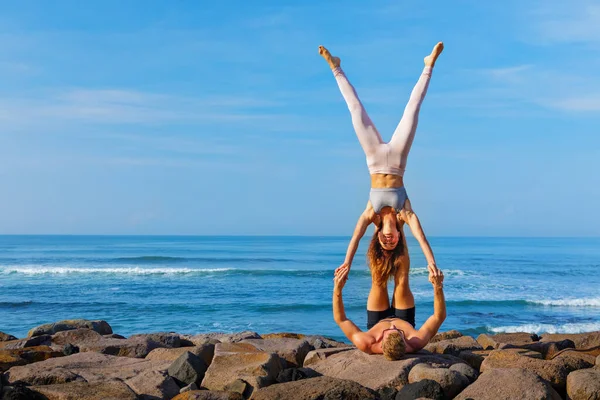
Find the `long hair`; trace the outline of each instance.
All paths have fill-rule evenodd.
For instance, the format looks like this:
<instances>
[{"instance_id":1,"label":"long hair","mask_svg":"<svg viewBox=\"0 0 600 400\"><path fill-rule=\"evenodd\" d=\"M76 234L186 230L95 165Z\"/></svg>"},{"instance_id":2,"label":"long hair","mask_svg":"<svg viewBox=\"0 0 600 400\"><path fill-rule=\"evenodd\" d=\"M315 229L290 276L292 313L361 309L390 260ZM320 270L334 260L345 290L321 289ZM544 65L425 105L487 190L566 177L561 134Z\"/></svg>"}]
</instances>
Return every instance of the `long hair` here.
<instances>
[{"instance_id":1,"label":"long hair","mask_svg":"<svg viewBox=\"0 0 600 400\"><path fill-rule=\"evenodd\" d=\"M401 266L404 253L404 237L403 232L397 221L397 227L399 234L399 239L396 247L392 250L386 250L382 247L378 237L378 234L381 229L381 224L376 227L367 252L367 263L371 271L372 278L381 284L382 284L394 277L396 272Z\"/></svg>"}]
</instances>

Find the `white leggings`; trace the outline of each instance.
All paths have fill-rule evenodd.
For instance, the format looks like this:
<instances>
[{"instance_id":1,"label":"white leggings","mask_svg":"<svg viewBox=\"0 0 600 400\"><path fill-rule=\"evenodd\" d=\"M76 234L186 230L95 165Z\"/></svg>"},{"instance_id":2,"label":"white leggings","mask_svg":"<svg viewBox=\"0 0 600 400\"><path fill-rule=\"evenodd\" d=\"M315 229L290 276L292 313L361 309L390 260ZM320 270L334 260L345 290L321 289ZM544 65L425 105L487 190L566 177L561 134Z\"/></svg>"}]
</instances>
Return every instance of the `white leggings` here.
<instances>
[{"instance_id":1,"label":"white leggings","mask_svg":"<svg viewBox=\"0 0 600 400\"><path fill-rule=\"evenodd\" d=\"M409 152L415 135L420 107L427 91L433 67L425 67L416 85L413 90L400 122L395 131L389 143L384 143L380 135L359 99L354 88L347 79L342 69L338 67L333 72L338 85L351 113L352 122L360 143L365 153L370 174L391 174L399 176L403 176Z\"/></svg>"}]
</instances>

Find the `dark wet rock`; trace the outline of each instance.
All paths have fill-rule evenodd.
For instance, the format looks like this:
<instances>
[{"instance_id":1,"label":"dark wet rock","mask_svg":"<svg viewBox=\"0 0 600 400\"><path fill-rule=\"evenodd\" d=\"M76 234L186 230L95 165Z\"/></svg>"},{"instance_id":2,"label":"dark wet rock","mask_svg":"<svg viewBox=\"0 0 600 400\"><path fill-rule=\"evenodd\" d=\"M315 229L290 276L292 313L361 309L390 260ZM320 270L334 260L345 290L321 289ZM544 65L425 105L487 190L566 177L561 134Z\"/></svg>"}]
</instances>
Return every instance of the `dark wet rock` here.
<instances>
[{"instance_id":1,"label":"dark wet rock","mask_svg":"<svg viewBox=\"0 0 600 400\"><path fill-rule=\"evenodd\" d=\"M575 334L543 334L540 340L542 342L559 342L565 340L571 340L574 344L576 349L586 349L595 347L600 345L600 331L594 331L596 332L591 332Z\"/></svg>"},{"instance_id":2,"label":"dark wet rock","mask_svg":"<svg viewBox=\"0 0 600 400\"><path fill-rule=\"evenodd\" d=\"M274 385L256 390L251 397L254 400L330 400L338 399L343 400L374 400L378 398L377 392L364 387L355 382L323 376L314 378Z\"/></svg>"},{"instance_id":3,"label":"dark wet rock","mask_svg":"<svg viewBox=\"0 0 600 400\"><path fill-rule=\"evenodd\" d=\"M432 380L438 383L441 387L446 397L453 398L471 383L468 378L459 372L448 368L434 368L427 364L422 363L414 366L410 371L408 378L409 383L413 383L425 380Z\"/></svg>"},{"instance_id":4,"label":"dark wet rock","mask_svg":"<svg viewBox=\"0 0 600 400\"><path fill-rule=\"evenodd\" d=\"M288 368L281 371L277 377L277 383L283 383L320 376L321 375L309 368Z\"/></svg>"},{"instance_id":5,"label":"dark wet rock","mask_svg":"<svg viewBox=\"0 0 600 400\"><path fill-rule=\"evenodd\" d=\"M175 333L171 333L159 332L160 333L141 334L137 334L130 336L130 339L135 338L145 338L158 343L162 343L163 347L170 348L177 348L181 347L181 339L180 335Z\"/></svg>"},{"instance_id":6,"label":"dark wet rock","mask_svg":"<svg viewBox=\"0 0 600 400\"><path fill-rule=\"evenodd\" d=\"M0 342L17 340L19 339L14 336L9 334L3 333L5 332L0 332Z\"/></svg>"},{"instance_id":7,"label":"dark wet rock","mask_svg":"<svg viewBox=\"0 0 600 400\"><path fill-rule=\"evenodd\" d=\"M436 381L428 379L424 379L417 382L406 385L400 390L394 400L413 400L419 398L424 398L436 400L445 400L444 392L441 385Z\"/></svg>"},{"instance_id":8,"label":"dark wet rock","mask_svg":"<svg viewBox=\"0 0 600 400\"><path fill-rule=\"evenodd\" d=\"M244 398L241 394L233 392L201 390L195 391L187 391L178 395L171 400L244 400Z\"/></svg>"},{"instance_id":9,"label":"dark wet rock","mask_svg":"<svg viewBox=\"0 0 600 400\"><path fill-rule=\"evenodd\" d=\"M200 384L201 383L207 369L206 364L197 356L190 352L185 352L170 365L168 369L168 374L179 382L181 387L194 383Z\"/></svg>"},{"instance_id":10,"label":"dark wet rock","mask_svg":"<svg viewBox=\"0 0 600 400\"><path fill-rule=\"evenodd\" d=\"M453 365L449 367L450 370L458 372L468 378L468 379L470 383L474 382L477 378L479 374L478 371L471 367L471 365L458 363Z\"/></svg>"}]
</instances>

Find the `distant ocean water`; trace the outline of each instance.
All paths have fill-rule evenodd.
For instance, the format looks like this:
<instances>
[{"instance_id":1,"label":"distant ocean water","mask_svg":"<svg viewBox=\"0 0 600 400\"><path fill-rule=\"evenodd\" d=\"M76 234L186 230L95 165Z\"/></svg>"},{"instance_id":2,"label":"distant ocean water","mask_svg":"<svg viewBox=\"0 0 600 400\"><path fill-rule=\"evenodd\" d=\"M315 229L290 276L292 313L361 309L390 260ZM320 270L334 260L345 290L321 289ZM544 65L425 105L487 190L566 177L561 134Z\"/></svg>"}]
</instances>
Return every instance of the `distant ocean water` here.
<instances>
[{"instance_id":1,"label":"distant ocean water","mask_svg":"<svg viewBox=\"0 0 600 400\"><path fill-rule=\"evenodd\" d=\"M71 318L103 319L109 322L115 332L124 335L156 331L174 331L182 333L253 330L262 333L281 331L323 335L339 339L344 337L332 318L331 299L333 270L343 261L349 237L245 237L119 236L0 236L0 331L22 337L35 325ZM448 316L441 330L457 329L467 334L525 331L573 333L600 329L600 238L453 238L435 237L430 239L439 266L444 272ZM366 237L357 254L344 294L347 315L365 330L366 323L366 301L370 285L370 276L365 263ZM426 262L417 243L409 237L411 261L411 285L416 301L418 327L433 312L433 291L427 279Z\"/></svg>"}]
</instances>

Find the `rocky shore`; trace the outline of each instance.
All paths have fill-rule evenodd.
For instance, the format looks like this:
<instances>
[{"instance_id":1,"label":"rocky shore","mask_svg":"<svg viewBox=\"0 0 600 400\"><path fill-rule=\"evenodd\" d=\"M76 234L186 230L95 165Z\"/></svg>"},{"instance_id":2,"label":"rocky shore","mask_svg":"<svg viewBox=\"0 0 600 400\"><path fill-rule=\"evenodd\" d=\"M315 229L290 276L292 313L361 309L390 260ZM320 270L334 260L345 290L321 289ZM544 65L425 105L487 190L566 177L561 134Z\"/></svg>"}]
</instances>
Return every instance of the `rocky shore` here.
<instances>
[{"instance_id":1,"label":"rocky shore","mask_svg":"<svg viewBox=\"0 0 600 400\"><path fill-rule=\"evenodd\" d=\"M397 361L387 361L380 355L367 355L349 345L320 336L307 336L291 333L259 334L255 332L242 332L233 334L213 333L194 335L171 333L136 334L127 338L114 333L106 321L70 320L35 327L22 339L0 332L0 399L47 399L51 400L108 399L178 399L230 400L249 399L323 400L330 399L471 399L475 400L528 399L600 399L600 331L580 334L547 334L540 336L528 333L481 335L475 338L453 331L439 333L424 350Z\"/></svg>"}]
</instances>

